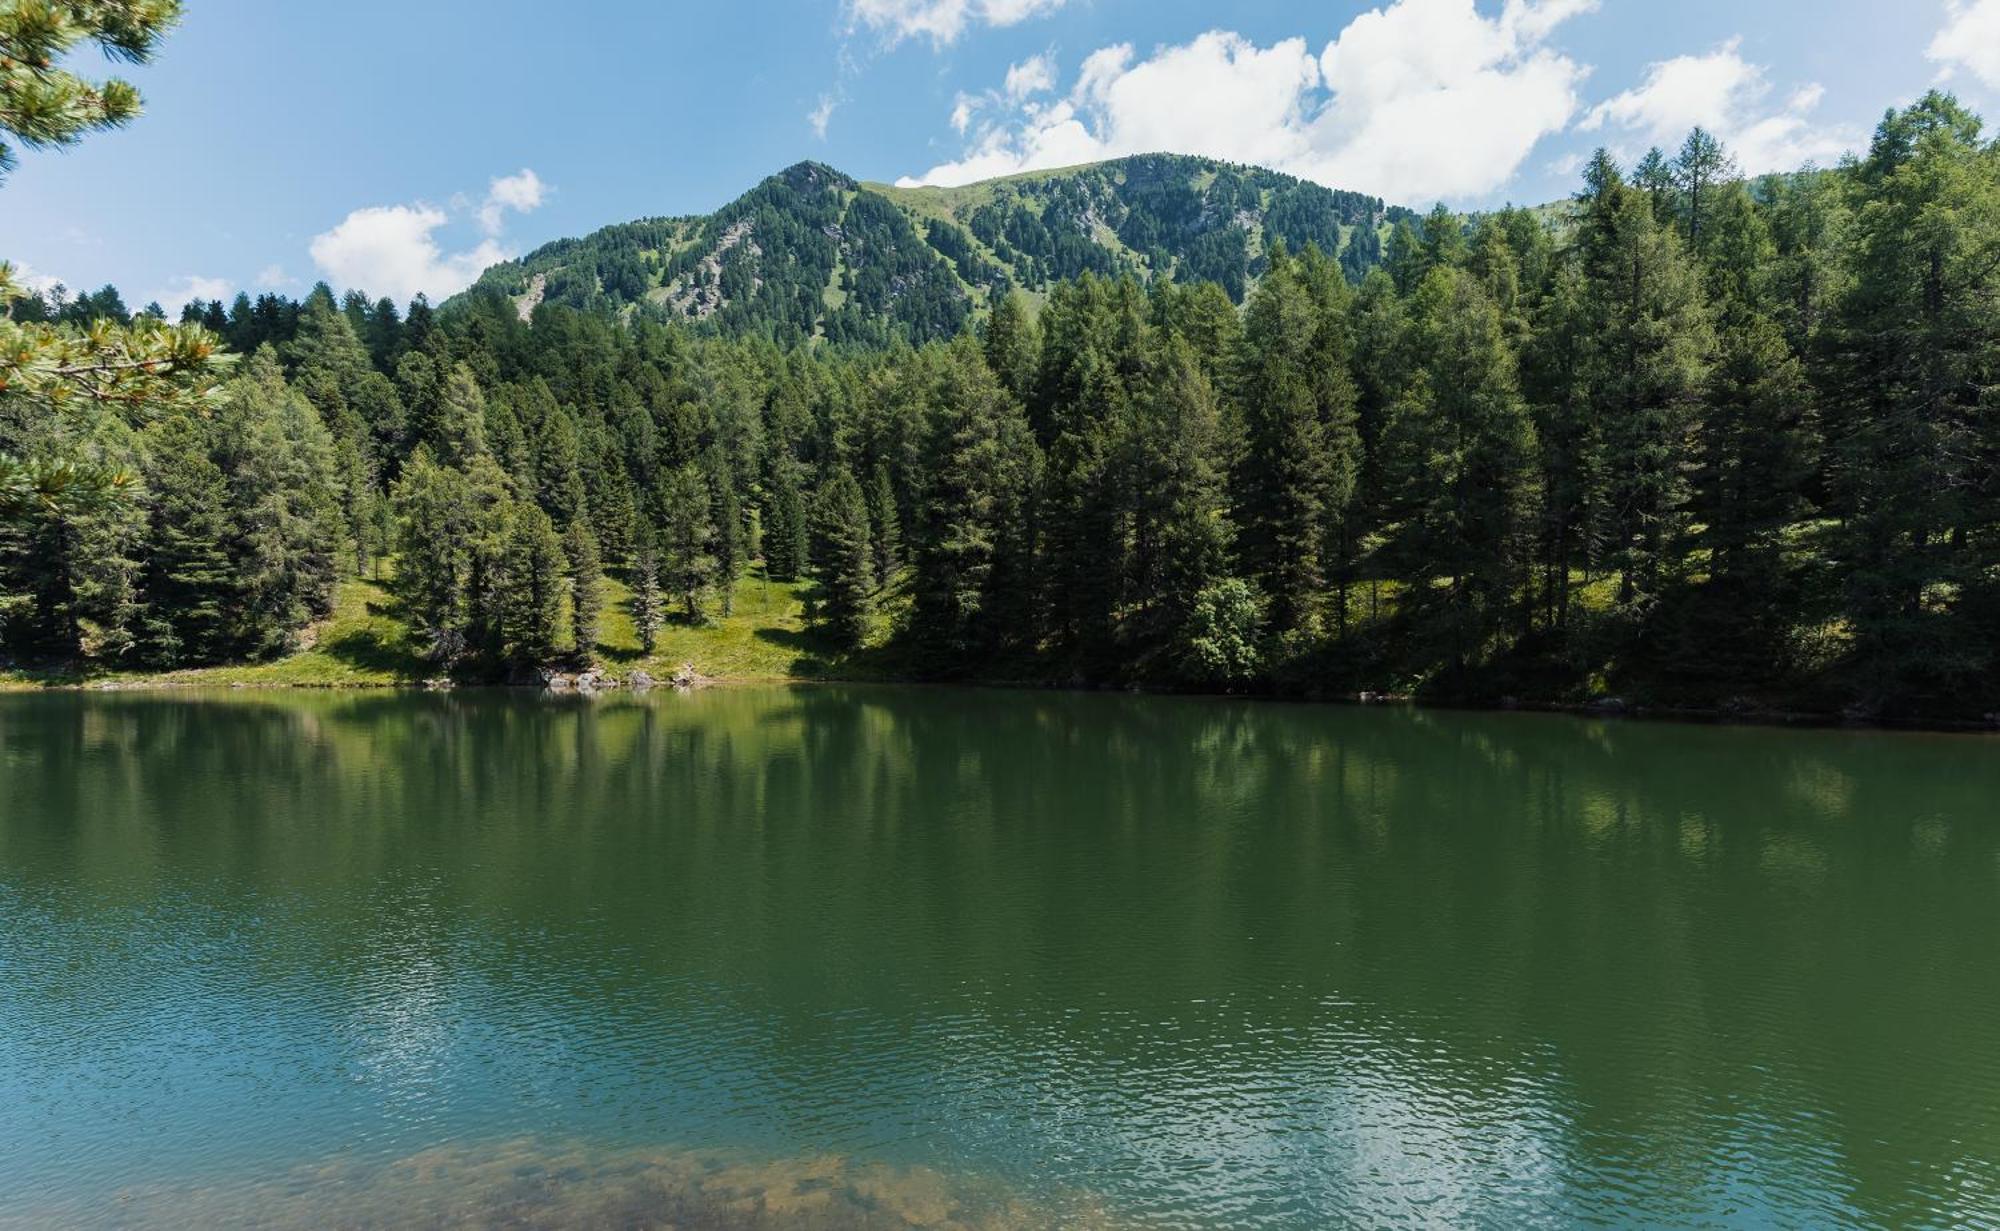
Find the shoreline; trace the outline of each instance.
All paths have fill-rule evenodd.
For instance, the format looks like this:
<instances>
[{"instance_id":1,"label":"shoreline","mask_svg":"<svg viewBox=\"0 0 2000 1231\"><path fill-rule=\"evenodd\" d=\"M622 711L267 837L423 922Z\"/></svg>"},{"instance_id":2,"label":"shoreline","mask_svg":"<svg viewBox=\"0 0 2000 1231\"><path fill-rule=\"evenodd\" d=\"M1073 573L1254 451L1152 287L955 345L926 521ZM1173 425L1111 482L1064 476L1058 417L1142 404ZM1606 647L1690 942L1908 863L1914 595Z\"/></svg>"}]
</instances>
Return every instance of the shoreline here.
<instances>
[{"instance_id":1,"label":"shoreline","mask_svg":"<svg viewBox=\"0 0 2000 1231\"><path fill-rule=\"evenodd\" d=\"M0 696L40 693L304 692L384 693L505 692L592 699L736 687L814 686L911 687L1245 701L1265 704L1408 709L1487 714L1510 713L1558 715L1573 718L1696 725L1980 735L2000 735L2000 720L1964 718L1894 719L1866 718L1802 709L1633 703L1614 698L1580 703L1517 699L1492 703L1368 693L1317 696L1259 692L1211 692L1138 686L1093 687L1008 679L937 679L747 673L699 676L694 684L679 684L662 677L649 687L634 689L615 673L605 673L615 684L591 689L493 681L375 679L323 681L272 679L256 680L187 678L179 672L151 677L99 679L37 679L0 675ZM219 673L243 668L201 668Z\"/></svg>"}]
</instances>

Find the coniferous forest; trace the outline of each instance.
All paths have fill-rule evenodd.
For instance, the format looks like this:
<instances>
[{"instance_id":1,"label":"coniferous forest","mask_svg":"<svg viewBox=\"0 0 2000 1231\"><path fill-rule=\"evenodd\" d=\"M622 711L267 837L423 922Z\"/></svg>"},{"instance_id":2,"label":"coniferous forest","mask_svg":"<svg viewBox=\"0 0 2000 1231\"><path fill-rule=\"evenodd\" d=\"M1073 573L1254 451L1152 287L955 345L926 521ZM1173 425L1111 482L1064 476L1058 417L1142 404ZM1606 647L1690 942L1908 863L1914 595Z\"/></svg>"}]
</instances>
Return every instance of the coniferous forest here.
<instances>
[{"instance_id":1,"label":"coniferous forest","mask_svg":"<svg viewBox=\"0 0 2000 1231\"><path fill-rule=\"evenodd\" d=\"M906 291L957 331L913 346L908 332L850 327L851 337L697 327L669 304L521 301L488 284L436 308L329 291L132 314L113 288L73 298L8 289L0 367L0 654L13 663L161 668L284 655L312 634L344 576L383 577L427 671L483 680L592 656L610 576L641 635L722 615L743 576L811 580L813 633L831 654L888 653L908 677L1334 695L1371 691L1458 700L1787 707L1888 718L1976 716L2000 708L2000 149L1953 97L1935 93L1884 117L1865 153L1837 168L1746 179L1706 133L1625 169L1600 152L1570 202L1540 209L1385 218L1366 259L1271 240L1244 286L1123 271L996 286L974 313L928 276L873 287L885 311Z\"/></svg>"}]
</instances>

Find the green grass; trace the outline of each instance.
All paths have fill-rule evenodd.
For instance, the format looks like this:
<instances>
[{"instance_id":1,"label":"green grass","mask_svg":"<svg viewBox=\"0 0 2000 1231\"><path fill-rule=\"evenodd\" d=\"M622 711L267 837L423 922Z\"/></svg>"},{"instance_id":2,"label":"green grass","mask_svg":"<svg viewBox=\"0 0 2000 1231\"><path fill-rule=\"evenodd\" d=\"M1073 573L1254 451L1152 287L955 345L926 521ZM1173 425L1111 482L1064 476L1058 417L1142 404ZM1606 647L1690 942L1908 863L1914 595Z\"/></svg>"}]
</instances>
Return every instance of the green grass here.
<instances>
[{"instance_id":1,"label":"green grass","mask_svg":"<svg viewBox=\"0 0 2000 1231\"><path fill-rule=\"evenodd\" d=\"M342 687L384 686L419 681L428 673L409 642L406 625L393 614L395 602L380 583L370 580L349 580L338 587L333 615L307 632L310 647L273 661L173 671L134 671L95 666L82 669L0 671L0 687L155 684L181 686Z\"/></svg>"},{"instance_id":2,"label":"green grass","mask_svg":"<svg viewBox=\"0 0 2000 1231\"><path fill-rule=\"evenodd\" d=\"M719 603L711 596L704 622L690 623L676 606L651 655L643 652L630 613L630 590L616 579L606 581L606 607L600 630L598 660L615 675L641 669L664 680L683 664L692 665L701 676L723 681L794 680L890 680L908 677L907 664L899 649L887 643L893 615L908 603L897 586L877 599L882 608L866 646L845 652L833 646L809 626L805 611L810 584L769 582L750 575L736 582L731 615L721 616Z\"/></svg>"},{"instance_id":3,"label":"green grass","mask_svg":"<svg viewBox=\"0 0 2000 1231\"><path fill-rule=\"evenodd\" d=\"M689 623L676 612L650 655L643 652L630 613L630 591L618 580L608 580L596 662L621 678L640 668L664 682L683 664L691 664L700 675L718 681L818 680L891 680L909 677L903 651L887 643L890 621L908 601L896 586L880 598L884 610L866 646L846 652L829 645L808 626L805 611L808 585L745 577L735 585L732 615L723 618L712 596L706 622ZM134 671L92 666L81 669L0 669L0 689L101 686L362 688L417 684L439 673L418 655L394 599L379 581L350 579L339 586L333 615L307 633L308 648L272 661L172 671Z\"/></svg>"}]
</instances>

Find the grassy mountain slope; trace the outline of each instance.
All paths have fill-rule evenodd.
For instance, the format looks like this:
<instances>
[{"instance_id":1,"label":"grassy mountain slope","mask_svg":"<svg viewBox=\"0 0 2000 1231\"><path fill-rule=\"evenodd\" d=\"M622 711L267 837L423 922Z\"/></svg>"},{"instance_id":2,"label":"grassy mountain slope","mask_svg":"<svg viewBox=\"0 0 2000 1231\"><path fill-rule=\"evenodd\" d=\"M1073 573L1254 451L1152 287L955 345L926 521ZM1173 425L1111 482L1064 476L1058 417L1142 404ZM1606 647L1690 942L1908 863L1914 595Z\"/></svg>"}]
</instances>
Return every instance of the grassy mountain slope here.
<instances>
[{"instance_id":1,"label":"grassy mountain slope","mask_svg":"<svg viewBox=\"0 0 2000 1231\"><path fill-rule=\"evenodd\" d=\"M1088 272L1216 281L1239 300L1258 276L1270 241L1333 251L1357 275L1379 261L1386 228L1405 212L1362 194L1339 192L1274 172L1187 156L1146 155L947 188L905 188L859 182L823 164L804 162L769 178L716 213L701 217L651 219L608 227L583 238L560 240L486 271L470 293L506 294L525 315L541 302L657 313L726 335L762 335L786 344L810 338L867 345L948 337L997 294L1016 287L1035 293L1053 281Z\"/></svg>"}]
</instances>

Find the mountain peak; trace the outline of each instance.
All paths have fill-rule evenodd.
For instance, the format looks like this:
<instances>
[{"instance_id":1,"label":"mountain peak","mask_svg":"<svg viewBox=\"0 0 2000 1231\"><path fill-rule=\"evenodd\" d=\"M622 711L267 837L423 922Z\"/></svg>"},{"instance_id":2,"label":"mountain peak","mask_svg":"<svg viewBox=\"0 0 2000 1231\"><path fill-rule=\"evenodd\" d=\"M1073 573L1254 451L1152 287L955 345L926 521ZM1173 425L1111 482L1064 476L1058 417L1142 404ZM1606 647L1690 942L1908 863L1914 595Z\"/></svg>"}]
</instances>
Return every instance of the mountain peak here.
<instances>
[{"instance_id":1,"label":"mountain peak","mask_svg":"<svg viewBox=\"0 0 2000 1231\"><path fill-rule=\"evenodd\" d=\"M859 187L858 182L837 169L815 160L803 160L788 167L769 178L766 182L781 182L797 191L852 191Z\"/></svg>"},{"instance_id":2,"label":"mountain peak","mask_svg":"<svg viewBox=\"0 0 2000 1231\"><path fill-rule=\"evenodd\" d=\"M902 188L860 182L823 162L806 160L787 167L710 216L630 222L548 246L485 271L472 293L507 295L524 315L543 302L581 309L657 314L709 332L769 337L783 344L816 338L846 344L918 343L952 335L994 298L1016 288L1032 292L1083 273L1216 282L1239 301L1261 273L1271 243L1297 250L1314 243L1357 277L1379 261L1386 227L1405 212L1363 194L1334 191L1281 173L1193 156L1145 154L1104 162L1025 173L952 188Z\"/></svg>"}]
</instances>

